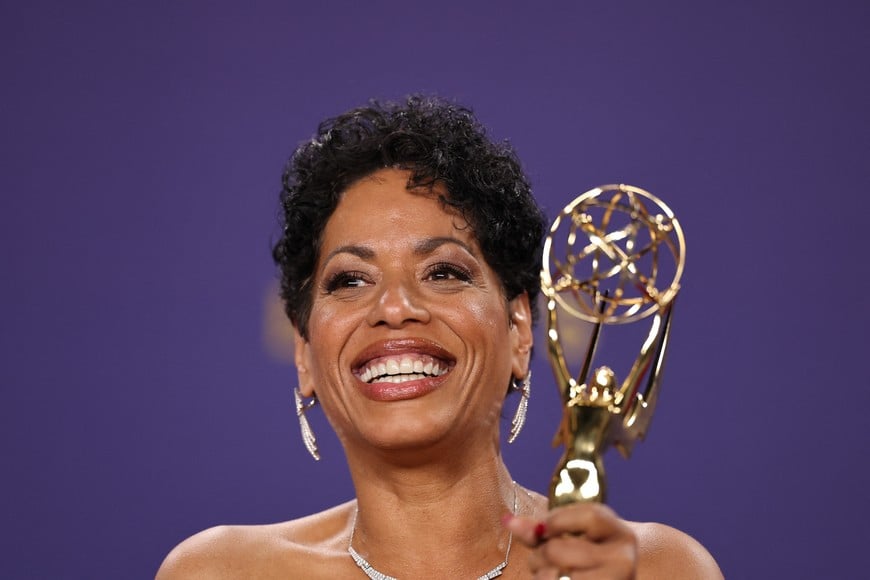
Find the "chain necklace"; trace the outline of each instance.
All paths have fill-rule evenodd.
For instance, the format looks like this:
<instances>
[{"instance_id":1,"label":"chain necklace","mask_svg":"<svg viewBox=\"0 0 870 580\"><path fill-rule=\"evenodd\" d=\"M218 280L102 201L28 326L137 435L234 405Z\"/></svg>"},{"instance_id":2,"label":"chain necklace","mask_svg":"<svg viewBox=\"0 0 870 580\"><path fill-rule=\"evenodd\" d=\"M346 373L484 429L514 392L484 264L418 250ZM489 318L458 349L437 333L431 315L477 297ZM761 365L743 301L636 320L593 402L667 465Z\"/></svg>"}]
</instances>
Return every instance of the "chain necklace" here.
<instances>
[{"instance_id":1,"label":"chain necklace","mask_svg":"<svg viewBox=\"0 0 870 580\"><path fill-rule=\"evenodd\" d=\"M358 511L358 507L355 511L352 529L348 546L348 552L358 567L372 580L397 580L396 578L385 574L377 570L354 549L352 544L355 530ZM512 533L511 531L503 562L476 579L478 580L490 580L502 575L503 569L507 566L512 543ZM512 482L514 487L514 497L513 514L517 515L518 503L517 483Z\"/></svg>"}]
</instances>

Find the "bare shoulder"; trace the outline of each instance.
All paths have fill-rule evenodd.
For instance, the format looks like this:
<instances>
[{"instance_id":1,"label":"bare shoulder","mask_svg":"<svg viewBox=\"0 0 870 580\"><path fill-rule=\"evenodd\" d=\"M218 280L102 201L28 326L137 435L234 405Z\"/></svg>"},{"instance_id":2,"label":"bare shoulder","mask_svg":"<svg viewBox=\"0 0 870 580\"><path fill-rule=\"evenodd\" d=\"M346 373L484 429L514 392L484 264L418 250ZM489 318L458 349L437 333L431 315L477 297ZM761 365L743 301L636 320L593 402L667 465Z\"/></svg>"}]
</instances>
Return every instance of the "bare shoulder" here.
<instances>
[{"instance_id":1,"label":"bare shoulder","mask_svg":"<svg viewBox=\"0 0 870 580\"><path fill-rule=\"evenodd\" d=\"M156 580L179 580L252 578L280 578L295 577L315 565L324 570L329 570L337 557L342 561L347 554L341 542L352 513L352 503L348 502L320 513L295 520L268 525L218 526L203 531L183 541L168 554L157 573Z\"/></svg>"},{"instance_id":2,"label":"bare shoulder","mask_svg":"<svg viewBox=\"0 0 870 580\"><path fill-rule=\"evenodd\" d=\"M722 573L713 557L702 544L687 534L672 527L657 523L626 522L631 528L638 539L639 553L639 567L638 580L671 579L714 580L723 578Z\"/></svg>"}]
</instances>

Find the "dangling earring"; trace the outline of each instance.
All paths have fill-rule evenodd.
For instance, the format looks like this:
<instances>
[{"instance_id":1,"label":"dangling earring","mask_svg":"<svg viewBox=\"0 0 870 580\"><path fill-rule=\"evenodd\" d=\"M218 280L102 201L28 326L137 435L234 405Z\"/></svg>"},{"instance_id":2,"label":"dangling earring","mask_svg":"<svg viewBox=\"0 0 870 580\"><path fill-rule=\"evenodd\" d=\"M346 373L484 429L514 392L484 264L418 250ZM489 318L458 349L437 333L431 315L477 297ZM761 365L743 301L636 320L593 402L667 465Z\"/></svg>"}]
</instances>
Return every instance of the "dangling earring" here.
<instances>
[{"instance_id":1,"label":"dangling earring","mask_svg":"<svg viewBox=\"0 0 870 580\"><path fill-rule=\"evenodd\" d=\"M531 370L530 369L519 387L514 380L513 387L515 389L521 391L521 398L514 416L511 423L510 433L508 439L508 443L513 443L517 438L525 423L530 393Z\"/></svg>"},{"instance_id":2,"label":"dangling earring","mask_svg":"<svg viewBox=\"0 0 870 580\"><path fill-rule=\"evenodd\" d=\"M314 406L317 402L316 396L304 403L301 390L297 386L294 391L296 411L300 426L303 442L307 450L316 461L320 459L315 436L305 415L308 409Z\"/></svg>"}]
</instances>

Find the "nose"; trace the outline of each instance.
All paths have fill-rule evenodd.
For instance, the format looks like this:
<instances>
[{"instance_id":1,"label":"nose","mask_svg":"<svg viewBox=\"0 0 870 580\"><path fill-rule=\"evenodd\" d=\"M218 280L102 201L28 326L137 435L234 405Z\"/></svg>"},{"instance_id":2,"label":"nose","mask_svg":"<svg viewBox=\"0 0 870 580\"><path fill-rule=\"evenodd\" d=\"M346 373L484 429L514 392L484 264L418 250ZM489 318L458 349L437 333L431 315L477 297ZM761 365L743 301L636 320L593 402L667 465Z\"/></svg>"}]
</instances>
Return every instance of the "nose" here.
<instances>
[{"instance_id":1,"label":"nose","mask_svg":"<svg viewBox=\"0 0 870 580\"><path fill-rule=\"evenodd\" d=\"M411 322L425 323L429 321L430 313L425 304L425 300L413 283L398 279L381 281L379 291L376 295L375 301L368 314L367 321L371 326L384 325L390 328L400 328Z\"/></svg>"}]
</instances>

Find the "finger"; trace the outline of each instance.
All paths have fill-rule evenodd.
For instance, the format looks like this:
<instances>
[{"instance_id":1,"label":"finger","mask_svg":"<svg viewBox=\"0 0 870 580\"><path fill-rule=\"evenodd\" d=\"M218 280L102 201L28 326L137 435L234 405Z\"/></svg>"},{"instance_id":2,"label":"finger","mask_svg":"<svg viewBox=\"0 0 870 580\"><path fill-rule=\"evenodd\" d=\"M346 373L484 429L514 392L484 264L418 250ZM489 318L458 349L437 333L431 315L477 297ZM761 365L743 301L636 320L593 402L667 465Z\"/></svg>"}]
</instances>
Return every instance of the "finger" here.
<instances>
[{"instance_id":1,"label":"finger","mask_svg":"<svg viewBox=\"0 0 870 580\"><path fill-rule=\"evenodd\" d=\"M533 577L534 580L559 580L567 578L572 580L578 576L572 575L565 571L560 571L555 568L546 568L535 573Z\"/></svg>"},{"instance_id":2,"label":"finger","mask_svg":"<svg viewBox=\"0 0 870 580\"><path fill-rule=\"evenodd\" d=\"M536 547L547 535L547 527L546 522L540 520L522 516L514 516L510 515L505 517L504 522L505 528L513 533L513 538L530 547Z\"/></svg>"},{"instance_id":3,"label":"finger","mask_svg":"<svg viewBox=\"0 0 870 580\"><path fill-rule=\"evenodd\" d=\"M547 568L536 573L533 577L534 580L601 580L600 572L592 571L578 572L580 571L561 571L555 568Z\"/></svg>"},{"instance_id":4,"label":"finger","mask_svg":"<svg viewBox=\"0 0 870 580\"><path fill-rule=\"evenodd\" d=\"M528 562L531 571L543 571L552 568L558 570L574 569L579 571L594 568L600 564L604 556L600 552L597 545L582 537L564 535L547 540L531 552Z\"/></svg>"},{"instance_id":5,"label":"finger","mask_svg":"<svg viewBox=\"0 0 870 580\"><path fill-rule=\"evenodd\" d=\"M630 537L606 542L593 542L586 536L561 535L547 540L531 552L528 563L533 572L547 570L551 568L579 573L594 571L602 574L605 570L617 578L630 577L636 564L637 554L636 544Z\"/></svg>"},{"instance_id":6,"label":"finger","mask_svg":"<svg viewBox=\"0 0 870 580\"><path fill-rule=\"evenodd\" d=\"M606 505L594 503L579 503L553 509L546 520L547 537L554 537L561 534L583 534L593 541L601 541L614 537L631 534L630 528Z\"/></svg>"}]
</instances>

